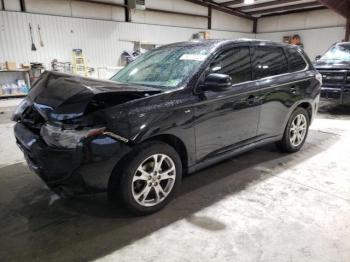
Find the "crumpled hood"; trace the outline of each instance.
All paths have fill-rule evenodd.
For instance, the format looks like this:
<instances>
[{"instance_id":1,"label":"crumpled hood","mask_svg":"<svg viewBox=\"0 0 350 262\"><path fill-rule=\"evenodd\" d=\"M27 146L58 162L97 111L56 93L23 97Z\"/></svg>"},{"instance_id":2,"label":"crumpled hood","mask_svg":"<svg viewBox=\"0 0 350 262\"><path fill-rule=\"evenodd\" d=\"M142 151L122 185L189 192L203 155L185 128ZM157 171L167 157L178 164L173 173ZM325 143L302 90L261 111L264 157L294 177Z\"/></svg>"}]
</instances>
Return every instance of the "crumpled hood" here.
<instances>
[{"instance_id":1,"label":"crumpled hood","mask_svg":"<svg viewBox=\"0 0 350 262\"><path fill-rule=\"evenodd\" d=\"M325 69L338 70L336 69L343 70L345 69L350 70L350 61L334 60L320 60L315 63L315 68L320 70Z\"/></svg>"},{"instance_id":2,"label":"crumpled hood","mask_svg":"<svg viewBox=\"0 0 350 262\"><path fill-rule=\"evenodd\" d=\"M146 97L161 92L161 91L153 88L140 86L121 85L114 82L94 79L54 72L46 71L42 75L31 90L28 95L34 106L46 120L61 121L80 117L87 113L124 103L129 101Z\"/></svg>"}]
</instances>

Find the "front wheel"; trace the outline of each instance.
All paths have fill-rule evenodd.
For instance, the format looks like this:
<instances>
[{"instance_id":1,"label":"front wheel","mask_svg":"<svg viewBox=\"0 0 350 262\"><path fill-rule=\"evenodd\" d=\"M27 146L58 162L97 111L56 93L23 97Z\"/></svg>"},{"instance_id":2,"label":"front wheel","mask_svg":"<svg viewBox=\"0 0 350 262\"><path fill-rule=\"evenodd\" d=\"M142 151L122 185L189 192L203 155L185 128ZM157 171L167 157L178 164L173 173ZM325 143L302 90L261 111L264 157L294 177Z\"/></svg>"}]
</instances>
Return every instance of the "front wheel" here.
<instances>
[{"instance_id":1,"label":"front wheel","mask_svg":"<svg viewBox=\"0 0 350 262\"><path fill-rule=\"evenodd\" d=\"M293 153L299 151L305 142L308 132L310 120L308 113L304 108L297 108L291 115L286 127L282 140L277 143L278 148L283 152Z\"/></svg>"},{"instance_id":2,"label":"front wheel","mask_svg":"<svg viewBox=\"0 0 350 262\"><path fill-rule=\"evenodd\" d=\"M170 146L161 142L148 142L133 151L134 156L128 159L121 171L116 175L121 176L117 185L111 184L109 189L111 196L119 191L118 197L121 199L123 204L132 212L139 215L146 215L157 211L164 207L175 195L177 189L181 183L182 170L182 166L180 158L177 152Z\"/></svg>"}]
</instances>

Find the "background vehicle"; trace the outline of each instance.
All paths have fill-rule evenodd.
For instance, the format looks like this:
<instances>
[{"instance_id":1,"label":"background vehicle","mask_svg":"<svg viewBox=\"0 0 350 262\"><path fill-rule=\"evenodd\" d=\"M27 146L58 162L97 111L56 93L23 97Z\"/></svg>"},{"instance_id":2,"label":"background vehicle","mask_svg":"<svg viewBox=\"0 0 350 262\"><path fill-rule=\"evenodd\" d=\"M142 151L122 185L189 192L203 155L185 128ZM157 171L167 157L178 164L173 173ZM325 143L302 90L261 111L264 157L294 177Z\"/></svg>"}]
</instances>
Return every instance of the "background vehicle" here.
<instances>
[{"instance_id":1,"label":"background vehicle","mask_svg":"<svg viewBox=\"0 0 350 262\"><path fill-rule=\"evenodd\" d=\"M350 104L350 42L344 42L342 43L338 43L334 45L322 56L318 56L315 65L316 69L322 74L323 82L321 93L321 99L332 102L342 104Z\"/></svg>"},{"instance_id":2,"label":"background vehicle","mask_svg":"<svg viewBox=\"0 0 350 262\"><path fill-rule=\"evenodd\" d=\"M309 126L317 110L320 88L320 77L302 50L297 47L270 42L247 40L217 40L178 43L162 47L146 53L122 70L109 81L101 81L48 72L43 75L33 88L27 98L18 108L13 119L18 122L15 127L15 135L19 146L23 151L30 167L56 192L66 194L107 189L110 199L121 200L129 209L138 214L146 214L154 212L165 206L173 197L181 182L182 174L193 172L234 155L271 142L277 142L283 152L296 152L302 147L307 136Z\"/></svg>"}]
</instances>

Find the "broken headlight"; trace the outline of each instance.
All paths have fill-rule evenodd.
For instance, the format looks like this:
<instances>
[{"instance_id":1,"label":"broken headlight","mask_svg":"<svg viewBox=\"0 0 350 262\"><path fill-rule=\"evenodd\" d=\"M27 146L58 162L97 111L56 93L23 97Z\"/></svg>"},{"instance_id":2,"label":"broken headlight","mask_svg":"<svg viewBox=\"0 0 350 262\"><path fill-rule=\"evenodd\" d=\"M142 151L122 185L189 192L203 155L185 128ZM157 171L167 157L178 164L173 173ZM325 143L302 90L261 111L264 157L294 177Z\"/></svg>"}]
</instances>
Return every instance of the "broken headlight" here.
<instances>
[{"instance_id":1,"label":"broken headlight","mask_svg":"<svg viewBox=\"0 0 350 262\"><path fill-rule=\"evenodd\" d=\"M21 116L31 104L28 98L24 98L18 105L15 110L12 116L12 120L14 121L18 121L21 117Z\"/></svg>"},{"instance_id":2,"label":"broken headlight","mask_svg":"<svg viewBox=\"0 0 350 262\"><path fill-rule=\"evenodd\" d=\"M41 127L40 134L45 143L51 146L67 148L76 148L81 141L85 138L98 135L103 133L105 129L104 127L94 128L85 128L80 130L70 129L63 129L63 128L47 124L46 124Z\"/></svg>"}]
</instances>

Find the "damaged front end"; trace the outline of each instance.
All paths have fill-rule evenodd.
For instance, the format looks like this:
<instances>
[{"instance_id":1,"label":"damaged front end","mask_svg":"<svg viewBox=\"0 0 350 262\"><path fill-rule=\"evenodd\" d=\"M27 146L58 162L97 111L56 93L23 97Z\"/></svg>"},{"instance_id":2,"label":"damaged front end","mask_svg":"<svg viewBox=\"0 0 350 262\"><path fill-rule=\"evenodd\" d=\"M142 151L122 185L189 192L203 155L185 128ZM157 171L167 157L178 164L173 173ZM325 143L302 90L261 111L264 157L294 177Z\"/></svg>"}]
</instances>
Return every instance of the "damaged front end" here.
<instances>
[{"instance_id":1,"label":"damaged front end","mask_svg":"<svg viewBox=\"0 0 350 262\"><path fill-rule=\"evenodd\" d=\"M90 192L98 192L106 190L109 178L117 162L126 154L130 152L131 148L128 137L118 134L116 130L110 128L109 117L105 115L104 109L131 101L136 99L140 99L160 92L153 90L148 90L144 88L121 87L108 81L101 81L50 72L45 72L42 77L38 80L29 94L16 109L12 119L17 122L14 129L17 144L23 152L30 168L41 177L50 188L57 193L64 196Z\"/></svg>"}]
</instances>

